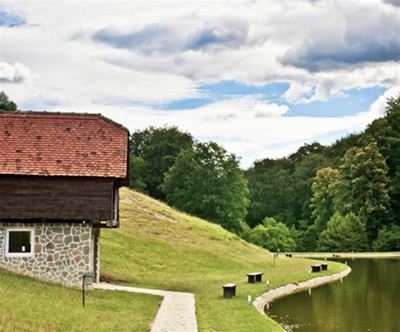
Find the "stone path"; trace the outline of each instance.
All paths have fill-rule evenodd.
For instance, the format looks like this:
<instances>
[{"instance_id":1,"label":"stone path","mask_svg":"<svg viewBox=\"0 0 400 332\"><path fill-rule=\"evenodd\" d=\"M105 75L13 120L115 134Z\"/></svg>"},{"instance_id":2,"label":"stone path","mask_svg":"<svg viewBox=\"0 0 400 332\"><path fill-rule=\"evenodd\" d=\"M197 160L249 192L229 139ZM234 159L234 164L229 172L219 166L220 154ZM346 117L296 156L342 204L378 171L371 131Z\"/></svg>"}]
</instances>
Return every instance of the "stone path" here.
<instances>
[{"instance_id":1,"label":"stone path","mask_svg":"<svg viewBox=\"0 0 400 332\"><path fill-rule=\"evenodd\" d=\"M117 291L122 291L155 295L163 297L163 300L152 326L151 332L197 332L198 330L195 312L195 301L193 293L174 292L158 290L121 286L105 283L98 283L93 285L95 289Z\"/></svg>"}]
</instances>

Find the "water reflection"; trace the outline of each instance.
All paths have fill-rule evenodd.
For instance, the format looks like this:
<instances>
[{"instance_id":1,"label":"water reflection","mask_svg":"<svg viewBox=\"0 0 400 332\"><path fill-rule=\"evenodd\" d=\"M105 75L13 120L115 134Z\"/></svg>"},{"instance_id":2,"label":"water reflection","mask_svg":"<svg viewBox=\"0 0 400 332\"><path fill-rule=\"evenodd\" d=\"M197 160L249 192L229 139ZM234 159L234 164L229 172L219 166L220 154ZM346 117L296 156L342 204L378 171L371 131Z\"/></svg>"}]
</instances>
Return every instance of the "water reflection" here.
<instances>
[{"instance_id":1,"label":"water reflection","mask_svg":"<svg viewBox=\"0 0 400 332\"><path fill-rule=\"evenodd\" d=\"M273 303L267 313L271 317L280 323L288 331L292 332L296 331L317 332L341 331L362 332L368 331L375 332L400 332L400 259L362 259L348 260L348 264L352 269L352 273L344 279L343 283L337 282L320 287L312 290L312 296L307 292L298 293L279 300Z\"/></svg>"}]
</instances>

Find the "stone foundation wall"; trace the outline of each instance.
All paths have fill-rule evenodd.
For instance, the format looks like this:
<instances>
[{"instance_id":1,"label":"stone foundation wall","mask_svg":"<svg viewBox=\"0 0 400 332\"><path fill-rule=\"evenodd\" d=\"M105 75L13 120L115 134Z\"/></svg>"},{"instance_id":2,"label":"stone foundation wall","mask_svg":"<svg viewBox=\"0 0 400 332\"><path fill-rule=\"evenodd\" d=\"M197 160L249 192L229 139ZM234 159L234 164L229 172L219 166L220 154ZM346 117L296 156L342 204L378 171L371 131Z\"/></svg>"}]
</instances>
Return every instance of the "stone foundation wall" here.
<instances>
[{"instance_id":1,"label":"stone foundation wall","mask_svg":"<svg viewBox=\"0 0 400 332\"><path fill-rule=\"evenodd\" d=\"M56 283L72 287L80 287L82 282L82 277L85 272L97 272L98 266L97 262L98 258L95 251L95 243L98 243L99 233L99 229L94 229L90 223L52 223L48 222L42 223L12 223L0 222L0 266L8 270L18 273L31 276L47 282ZM30 257L7 257L5 245L6 239L6 229L33 228L35 233L34 250L34 254Z\"/></svg>"}]
</instances>

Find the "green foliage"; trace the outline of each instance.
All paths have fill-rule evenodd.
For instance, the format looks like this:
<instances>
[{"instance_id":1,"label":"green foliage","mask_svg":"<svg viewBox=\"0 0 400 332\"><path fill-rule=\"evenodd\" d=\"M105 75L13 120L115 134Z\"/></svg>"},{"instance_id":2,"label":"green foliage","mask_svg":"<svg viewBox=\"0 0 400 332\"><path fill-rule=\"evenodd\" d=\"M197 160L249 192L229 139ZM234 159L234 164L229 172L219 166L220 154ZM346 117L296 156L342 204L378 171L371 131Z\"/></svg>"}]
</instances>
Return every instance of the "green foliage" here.
<instances>
[{"instance_id":1,"label":"green foliage","mask_svg":"<svg viewBox=\"0 0 400 332\"><path fill-rule=\"evenodd\" d=\"M311 224L311 212L309 207L311 196L311 190L312 180L315 175L317 170L327 165L327 160L323 154L324 148L318 143L303 146L298 152L288 157L275 160L267 159L255 162L254 166L246 172L246 176L249 182L250 196L250 202L249 212L246 220L252 227L262 222L265 217L271 217L290 226L298 224L298 220L308 220Z\"/></svg>"},{"instance_id":2,"label":"green foliage","mask_svg":"<svg viewBox=\"0 0 400 332\"><path fill-rule=\"evenodd\" d=\"M302 146L294 153L289 156L289 159L294 161L297 164L304 160L310 156L318 154L322 155L326 150L326 147L322 146L321 144L317 142L312 142L314 143L308 144L307 143Z\"/></svg>"},{"instance_id":3,"label":"green foliage","mask_svg":"<svg viewBox=\"0 0 400 332\"><path fill-rule=\"evenodd\" d=\"M344 216L337 212L330 219L327 224L327 228L322 232L318 244L318 250L323 251L341 252L352 251L361 251L366 248L367 239L366 236L365 227L362 221L354 213L350 213Z\"/></svg>"},{"instance_id":4,"label":"green foliage","mask_svg":"<svg viewBox=\"0 0 400 332\"><path fill-rule=\"evenodd\" d=\"M143 159L143 158L132 155L130 155L129 180L129 187L141 192L147 192L146 189L147 187L145 182L144 181L143 176L145 168L145 163Z\"/></svg>"},{"instance_id":5,"label":"green foliage","mask_svg":"<svg viewBox=\"0 0 400 332\"><path fill-rule=\"evenodd\" d=\"M302 238L301 245L303 249L302 251L314 251L316 250L317 242L321 233L321 232L317 227L315 224L311 224L304 232Z\"/></svg>"},{"instance_id":6,"label":"green foliage","mask_svg":"<svg viewBox=\"0 0 400 332\"><path fill-rule=\"evenodd\" d=\"M396 96L398 97L392 97L387 100L387 105L385 113L387 119L391 127L394 132L400 135L400 95Z\"/></svg>"},{"instance_id":7,"label":"green foliage","mask_svg":"<svg viewBox=\"0 0 400 332\"><path fill-rule=\"evenodd\" d=\"M246 220L249 225L253 227L262 222L265 217L271 216L278 220L283 221L288 224L293 224L296 220L294 213L293 187L291 184L292 161L285 159L274 160L266 159L255 163L253 167L246 172L246 176L249 182L250 194L250 202L249 211Z\"/></svg>"},{"instance_id":8,"label":"green foliage","mask_svg":"<svg viewBox=\"0 0 400 332\"><path fill-rule=\"evenodd\" d=\"M295 211L294 212L297 220L311 220L311 214L310 205L312 194L312 185L313 179L317 171L327 165L327 161L326 157L318 153L313 154L309 154L297 164L296 163L295 169L292 175L292 180L294 204Z\"/></svg>"},{"instance_id":9,"label":"green foliage","mask_svg":"<svg viewBox=\"0 0 400 332\"><path fill-rule=\"evenodd\" d=\"M338 184L340 176L339 170L328 167L319 170L313 180L312 187L312 193L313 193L310 206L312 211L312 216L317 230L320 232L325 228L328 221L335 211L334 209L335 203L334 203L337 192Z\"/></svg>"},{"instance_id":10,"label":"green foliage","mask_svg":"<svg viewBox=\"0 0 400 332\"><path fill-rule=\"evenodd\" d=\"M17 107L17 106L13 101L9 100L8 96L6 95L4 91L1 91L0 94L0 111L12 112L16 112L18 110Z\"/></svg>"},{"instance_id":11,"label":"green foliage","mask_svg":"<svg viewBox=\"0 0 400 332\"><path fill-rule=\"evenodd\" d=\"M246 238L248 241L263 247L273 252L282 251L292 251L296 248L296 244L288 227L282 223L278 222L273 218L265 218L262 224L258 225L248 233Z\"/></svg>"},{"instance_id":12,"label":"green foliage","mask_svg":"<svg viewBox=\"0 0 400 332\"><path fill-rule=\"evenodd\" d=\"M165 195L161 188L165 174L171 166L173 166L178 155L182 150L192 148L193 142L193 138L190 134L181 132L177 127L164 127L160 128L150 127L142 131L137 131L132 134L130 143L131 155L142 159L143 163L137 159L134 160L134 166L139 166L135 169L137 174L131 175L136 179L133 183L134 188L141 190L145 188L148 193L153 197L165 200ZM140 187L135 187L136 184Z\"/></svg>"},{"instance_id":13,"label":"green foliage","mask_svg":"<svg viewBox=\"0 0 400 332\"><path fill-rule=\"evenodd\" d=\"M389 98L387 103L386 114L387 121L389 125L389 132L386 139L388 148L386 150L386 155L385 155L389 169L389 175L392 179L392 184L390 190L391 199L394 218L392 219L400 226L400 94L395 98Z\"/></svg>"},{"instance_id":14,"label":"green foliage","mask_svg":"<svg viewBox=\"0 0 400 332\"><path fill-rule=\"evenodd\" d=\"M235 156L227 153L224 149L215 143L197 143L194 149L188 149L181 152L178 157L175 163L168 171L165 175L163 189L170 204L182 210L207 219L217 223L228 229L236 232L240 232L240 223L246 216L248 204L248 195L247 182L239 166L239 162Z\"/></svg>"},{"instance_id":15,"label":"green foliage","mask_svg":"<svg viewBox=\"0 0 400 332\"><path fill-rule=\"evenodd\" d=\"M373 242L373 244L372 248L376 251L400 251L400 226L393 226L391 227L383 227L383 228L379 230L377 239Z\"/></svg>"},{"instance_id":16,"label":"green foliage","mask_svg":"<svg viewBox=\"0 0 400 332\"><path fill-rule=\"evenodd\" d=\"M370 244L375 239L379 228L387 222L390 205L390 200L388 192L389 182L387 175L388 170L384 159L378 149L376 142L373 141L363 148L353 148L348 151L345 156L340 171L341 176L340 183L338 187L338 205L339 211L343 214L351 212L357 214L365 225Z\"/></svg>"}]
</instances>

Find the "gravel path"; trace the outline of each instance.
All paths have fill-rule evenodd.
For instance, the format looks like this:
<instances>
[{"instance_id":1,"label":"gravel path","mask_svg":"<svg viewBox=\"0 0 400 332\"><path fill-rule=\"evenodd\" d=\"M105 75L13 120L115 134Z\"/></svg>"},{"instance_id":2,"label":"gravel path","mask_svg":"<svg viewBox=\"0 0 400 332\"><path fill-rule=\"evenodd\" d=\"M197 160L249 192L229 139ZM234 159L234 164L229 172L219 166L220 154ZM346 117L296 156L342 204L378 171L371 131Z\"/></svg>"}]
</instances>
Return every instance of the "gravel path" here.
<instances>
[{"instance_id":1,"label":"gravel path","mask_svg":"<svg viewBox=\"0 0 400 332\"><path fill-rule=\"evenodd\" d=\"M195 312L195 301L193 293L174 292L158 290L121 286L105 283L98 283L93 285L96 290L97 289L115 291L122 291L155 295L163 297L163 300L152 327L151 332L197 332L198 330Z\"/></svg>"}]
</instances>

